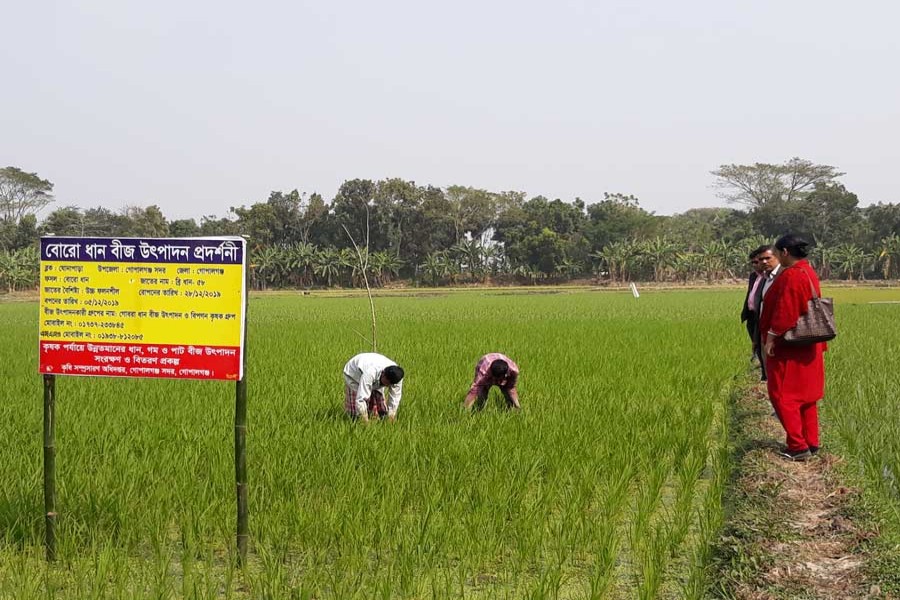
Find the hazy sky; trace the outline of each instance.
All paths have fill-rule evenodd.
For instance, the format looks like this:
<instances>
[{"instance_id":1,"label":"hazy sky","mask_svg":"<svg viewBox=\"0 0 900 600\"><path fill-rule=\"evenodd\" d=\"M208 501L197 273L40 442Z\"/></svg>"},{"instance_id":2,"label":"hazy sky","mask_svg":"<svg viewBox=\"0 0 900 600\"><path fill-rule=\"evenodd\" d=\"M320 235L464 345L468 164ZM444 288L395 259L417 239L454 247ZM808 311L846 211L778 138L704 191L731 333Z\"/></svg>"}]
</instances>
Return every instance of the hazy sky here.
<instances>
[{"instance_id":1,"label":"hazy sky","mask_svg":"<svg viewBox=\"0 0 900 600\"><path fill-rule=\"evenodd\" d=\"M3 30L0 40L4 78L0 95L0 166L17 166L53 181L58 205L121 207L158 204L169 218L226 215L228 207L266 200L270 190L317 191L330 200L344 179L397 177L442 187L455 184L596 202L605 191L636 194L646 209L669 215L691 207L719 205L709 171L724 163L781 162L795 155L847 171L842 181L866 203L900 201L900 35L900 4L886 1L554 1L290 1L274 2L85 0L81 2L2 0Z\"/></svg>"}]
</instances>

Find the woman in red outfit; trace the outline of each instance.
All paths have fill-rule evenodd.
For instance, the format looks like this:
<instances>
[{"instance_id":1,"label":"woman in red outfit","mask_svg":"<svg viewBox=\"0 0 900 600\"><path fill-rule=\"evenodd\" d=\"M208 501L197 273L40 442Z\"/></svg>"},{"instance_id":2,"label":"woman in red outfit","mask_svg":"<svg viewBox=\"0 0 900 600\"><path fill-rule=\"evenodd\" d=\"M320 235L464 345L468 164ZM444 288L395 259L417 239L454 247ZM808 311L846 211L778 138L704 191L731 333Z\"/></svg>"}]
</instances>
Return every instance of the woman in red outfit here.
<instances>
[{"instance_id":1,"label":"woman in red outfit","mask_svg":"<svg viewBox=\"0 0 900 600\"><path fill-rule=\"evenodd\" d=\"M797 235L784 235L775 243L776 253L783 268L765 295L760 323L760 330L765 349L768 393L773 406L785 430L787 447L782 455L793 460L804 460L817 452L820 446L818 424L817 403L824 396L824 365L823 352L828 348L824 342L805 345L788 345L783 342L784 333L794 328L800 316L807 312L808 301L813 297L813 288L818 296L821 292L818 277L806 259L809 243Z\"/></svg>"}]
</instances>

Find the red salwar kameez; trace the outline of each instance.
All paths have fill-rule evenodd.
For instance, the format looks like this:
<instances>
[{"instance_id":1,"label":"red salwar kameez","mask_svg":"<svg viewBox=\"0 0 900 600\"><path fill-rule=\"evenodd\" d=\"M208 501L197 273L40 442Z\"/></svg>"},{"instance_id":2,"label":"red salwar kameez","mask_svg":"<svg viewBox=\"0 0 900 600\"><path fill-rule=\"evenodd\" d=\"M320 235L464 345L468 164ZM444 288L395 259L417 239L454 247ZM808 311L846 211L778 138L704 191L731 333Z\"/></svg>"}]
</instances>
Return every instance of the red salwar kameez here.
<instances>
[{"instance_id":1,"label":"red salwar kameez","mask_svg":"<svg viewBox=\"0 0 900 600\"><path fill-rule=\"evenodd\" d=\"M824 397L824 363L823 352L828 349L825 343L796 346L785 344L782 337L785 332L794 328L800 316L806 313L809 301L813 296L813 286L817 295L821 295L818 277L808 261L802 259L790 267L783 270L772 284L765 297L760 322L760 330L763 344L775 333L774 356L766 356L767 385L769 397L786 433L787 452L795 453L820 447L817 402Z\"/></svg>"}]
</instances>

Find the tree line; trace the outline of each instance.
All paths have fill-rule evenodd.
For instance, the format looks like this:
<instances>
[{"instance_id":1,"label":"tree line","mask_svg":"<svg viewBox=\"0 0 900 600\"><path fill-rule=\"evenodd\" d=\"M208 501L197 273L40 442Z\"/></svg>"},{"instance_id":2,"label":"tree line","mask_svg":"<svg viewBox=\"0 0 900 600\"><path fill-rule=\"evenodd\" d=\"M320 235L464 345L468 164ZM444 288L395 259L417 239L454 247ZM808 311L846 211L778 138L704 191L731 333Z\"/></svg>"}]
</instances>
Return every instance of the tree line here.
<instances>
[{"instance_id":1,"label":"tree line","mask_svg":"<svg viewBox=\"0 0 900 600\"><path fill-rule=\"evenodd\" d=\"M892 279L900 277L900 203L880 203L861 207L858 198L841 183L838 169L795 157L781 164L723 165L711 172L712 182L728 206L691 209L677 215L657 215L642 208L635 196L609 192L596 202L552 200L519 192L495 192L459 185L442 188L399 179L345 181L330 202L319 194L273 191L265 201L230 208L226 217L205 216L200 219L167 219L158 206L128 207L120 211L72 206L56 207L40 223L35 214L55 201L51 182L12 166L0 170L0 284L6 290L27 289L37 285L37 246L40 235L120 237L179 237L225 235L248 235L253 284L257 288L360 286L363 268L349 237L368 247L367 274L372 285L381 286L400 280L419 285L453 285L471 283L549 283L588 278L604 281L707 282L744 277L748 251L787 232L802 233L815 240L813 260L823 278Z\"/></svg>"}]
</instances>

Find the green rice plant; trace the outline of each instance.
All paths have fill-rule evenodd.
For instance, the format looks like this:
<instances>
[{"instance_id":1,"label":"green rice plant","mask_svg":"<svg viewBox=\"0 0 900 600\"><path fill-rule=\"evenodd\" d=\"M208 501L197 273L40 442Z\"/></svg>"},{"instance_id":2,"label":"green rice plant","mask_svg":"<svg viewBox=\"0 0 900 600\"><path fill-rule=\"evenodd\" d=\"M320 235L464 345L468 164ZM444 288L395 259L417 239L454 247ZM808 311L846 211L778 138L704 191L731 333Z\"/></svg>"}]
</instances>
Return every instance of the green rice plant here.
<instances>
[{"instance_id":1,"label":"green rice plant","mask_svg":"<svg viewBox=\"0 0 900 600\"><path fill-rule=\"evenodd\" d=\"M724 514L723 497L731 472L731 446L729 436L730 408L736 400L739 388L733 379L723 395L716 421L718 426L709 447L705 468L709 473L708 484L697 505L696 540L690 552L686 578L681 585L682 596L691 599L705 598L712 582L711 562L714 545L724 523Z\"/></svg>"},{"instance_id":2,"label":"green rice plant","mask_svg":"<svg viewBox=\"0 0 900 600\"><path fill-rule=\"evenodd\" d=\"M6 385L0 405L0 431L7 442L0 455L0 592L20 598L101 596L145 598L386 598L661 597L696 578L698 591L707 559L702 550L720 522L724 424L721 413L732 377L745 368L746 341L733 318L739 290L711 292L647 292L638 301L626 294L584 292L535 295L467 292L439 296L379 298L379 348L408 371L398 422L357 426L343 417L341 368L349 356L368 348L353 331L365 329L369 313L365 297L269 296L250 298L248 453L252 547L246 565L238 569L234 547L233 386L224 383L58 378L57 469L59 561L47 568L42 559L40 382L36 364L36 304L0 304L0 326L7 336L0 363ZM469 415L459 409L477 359L488 351L503 351L519 363L522 412L509 414L495 391L483 411Z\"/></svg>"},{"instance_id":3,"label":"green rice plant","mask_svg":"<svg viewBox=\"0 0 900 600\"><path fill-rule=\"evenodd\" d=\"M900 543L900 452L900 373L893 363L900 349L900 340L895 332L900 312L897 288L883 289L840 289L832 292L838 304L836 317L840 333L826 351L826 382L825 397L819 404L822 443L826 451L842 456L845 474L851 482L862 490L862 501L867 510L864 516L879 532L879 539L866 549L875 556L870 560L874 578L882 580L882 589L889 594L900 593L900 581L895 574L900 571L900 562L896 550Z\"/></svg>"}]
</instances>

